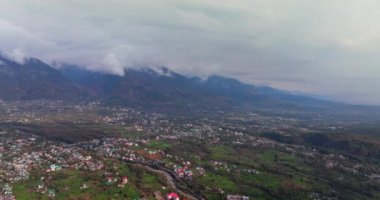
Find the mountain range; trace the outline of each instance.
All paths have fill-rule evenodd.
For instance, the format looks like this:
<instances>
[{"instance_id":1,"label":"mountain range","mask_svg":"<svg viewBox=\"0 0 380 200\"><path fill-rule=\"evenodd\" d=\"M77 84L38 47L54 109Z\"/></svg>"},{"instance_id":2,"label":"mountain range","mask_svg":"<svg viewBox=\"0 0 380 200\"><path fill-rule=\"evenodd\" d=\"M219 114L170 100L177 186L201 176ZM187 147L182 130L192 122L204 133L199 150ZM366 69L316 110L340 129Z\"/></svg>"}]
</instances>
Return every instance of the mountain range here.
<instances>
[{"instance_id":1,"label":"mountain range","mask_svg":"<svg viewBox=\"0 0 380 200\"><path fill-rule=\"evenodd\" d=\"M197 77L188 77L172 71L165 67L130 69L126 69L124 76L115 75L91 71L72 65L65 65L57 69L35 58L26 59L23 63L19 63L0 55L0 100L37 100L41 99L73 101L85 101L90 100L102 102L106 104L121 106L131 106L150 109L168 109L180 111L188 111L210 109L234 109L245 110L264 109L316 111L329 110L340 108L348 108L345 104L330 102L275 89L270 87L257 86L246 84L234 79L214 75L204 79Z\"/></svg>"},{"instance_id":2,"label":"mountain range","mask_svg":"<svg viewBox=\"0 0 380 200\"><path fill-rule=\"evenodd\" d=\"M27 59L24 63L21 64L1 56L0 57L0 99L7 100L24 100L47 99L59 100L60 99L81 98L85 97L80 87L77 86L68 79L62 75L62 73L39 60L34 58Z\"/></svg>"}]
</instances>

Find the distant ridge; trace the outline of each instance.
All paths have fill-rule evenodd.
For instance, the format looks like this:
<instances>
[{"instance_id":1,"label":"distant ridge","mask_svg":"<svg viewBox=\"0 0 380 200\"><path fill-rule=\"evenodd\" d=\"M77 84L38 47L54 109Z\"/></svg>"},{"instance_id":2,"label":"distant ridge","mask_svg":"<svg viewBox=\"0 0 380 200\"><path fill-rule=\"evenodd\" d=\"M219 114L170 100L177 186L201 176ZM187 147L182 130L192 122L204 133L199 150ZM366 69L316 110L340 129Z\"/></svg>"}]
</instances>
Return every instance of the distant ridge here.
<instances>
[{"instance_id":1,"label":"distant ridge","mask_svg":"<svg viewBox=\"0 0 380 200\"><path fill-rule=\"evenodd\" d=\"M37 59L33 58L28 58L22 63L18 63L0 55L0 99L7 100L22 100L45 99L62 99L83 98L88 95L84 91L84 90L74 84L64 76L57 70Z\"/></svg>"},{"instance_id":2,"label":"distant ridge","mask_svg":"<svg viewBox=\"0 0 380 200\"><path fill-rule=\"evenodd\" d=\"M211 76L204 80L198 77L188 77L169 70L165 67L154 68L130 69L125 70L124 76L113 75L89 71L73 66L64 66L60 70L64 76L76 84L86 88L103 101L115 105L120 105L146 107L150 108L159 107L171 107L179 109L186 109L189 105L194 107L236 108L247 107L274 108L289 107L293 108L307 106L323 106L331 103L326 101L314 99L306 96L297 95L267 87L258 87L253 85L245 84L235 79L218 76L217 75Z\"/></svg>"},{"instance_id":3,"label":"distant ridge","mask_svg":"<svg viewBox=\"0 0 380 200\"><path fill-rule=\"evenodd\" d=\"M40 99L74 101L99 101L111 105L140 107L138 108L183 111L217 109L233 109L248 110L252 109L300 110L317 111L334 109L345 105L312 98L306 96L298 95L268 87L260 87L243 83L235 79L213 75L204 80L198 77L188 77L172 71L165 67L133 69L126 69L124 76L89 71L82 68L70 65L63 65L58 70L35 58L28 58L21 64L0 55L0 100L35 100Z\"/></svg>"}]
</instances>

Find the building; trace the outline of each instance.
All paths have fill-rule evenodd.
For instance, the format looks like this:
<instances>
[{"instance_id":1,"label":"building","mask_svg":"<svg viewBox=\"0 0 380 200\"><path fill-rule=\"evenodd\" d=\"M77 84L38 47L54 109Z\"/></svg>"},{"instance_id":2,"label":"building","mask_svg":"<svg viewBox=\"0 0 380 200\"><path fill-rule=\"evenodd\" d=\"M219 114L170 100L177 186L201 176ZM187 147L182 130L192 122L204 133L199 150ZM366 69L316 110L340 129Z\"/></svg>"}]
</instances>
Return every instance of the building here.
<instances>
[{"instance_id":1,"label":"building","mask_svg":"<svg viewBox=\"0 0 380 200\"><path fill-rule=\"evenodd\" d=\"M167 196L167 200L180 200L179 195L173 192L174 193L169 193Z\"/></svg>"},{"instance_id":2,"label":"building","mask_svg":"<svg viewBox=\"0 0 380 200\"><path fill-rule=\"evenodd\" d=\"M249 197L245 196L237 195L227 195L227 200L249 200Z\"/></svg>"}]
</instances>

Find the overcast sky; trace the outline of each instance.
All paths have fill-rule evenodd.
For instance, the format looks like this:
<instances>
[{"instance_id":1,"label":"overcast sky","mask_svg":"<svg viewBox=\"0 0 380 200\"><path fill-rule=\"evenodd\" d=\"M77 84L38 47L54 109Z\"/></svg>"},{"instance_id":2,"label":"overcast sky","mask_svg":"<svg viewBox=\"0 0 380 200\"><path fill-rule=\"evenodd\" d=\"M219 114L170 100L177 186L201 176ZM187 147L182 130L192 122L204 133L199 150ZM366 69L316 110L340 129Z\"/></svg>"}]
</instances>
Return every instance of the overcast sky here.
<instances>
[{"instance_id":1,"label":"overcast sky","mask_svg":"<svg viewBox=\"0 0 380 200\"><path fill-rule=\"evenodd\" d=\"M121 74L124 67L147 65L165 65L175 71L186 74L204 76L215 74L234 77L246 82L273 86L277 88L317 95L340 101L364 104L380 104L380 1L375 0L196 0L0 0L0 51L20 61L26 56L35 56L49 63L58 62L72 63L88 68Z\"/></svg>"}]
</instances>

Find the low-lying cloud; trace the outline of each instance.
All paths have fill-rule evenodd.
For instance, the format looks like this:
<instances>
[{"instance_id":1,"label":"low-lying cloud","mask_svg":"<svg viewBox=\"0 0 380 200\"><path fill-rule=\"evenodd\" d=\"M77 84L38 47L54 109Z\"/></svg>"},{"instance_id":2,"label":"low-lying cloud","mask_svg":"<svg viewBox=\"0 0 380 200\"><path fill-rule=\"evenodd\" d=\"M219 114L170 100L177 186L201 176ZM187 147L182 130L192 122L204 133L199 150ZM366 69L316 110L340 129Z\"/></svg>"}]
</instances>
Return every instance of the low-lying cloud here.
<instances>
[{"instance_id":1,"label":"low-lying cloud","mask_svg":"<svg viewBox=\"0 0 380 200\"><path fill-rule=\"evenodd\" d=\"M192 75L206 76L212 74L218 74L235 77L245 82L270 85L275 87L323 96L336 100L354 103L380 104L380 94L377 90L380 85L380 60L379 54L380 38L379 14L380 4L377 0L358 1L354 0L326 0L314 1L292 0L238 0L234 1L222 0L218 1L208 0L146 0L134 1L112 0L65 0L1 0L0 5L0 50L19 61L28 56L34 56L50 63L72 63L90 69L122 74L125 68L151 64L166 65L176 71Z\"/></svg>"}]
</instances>

